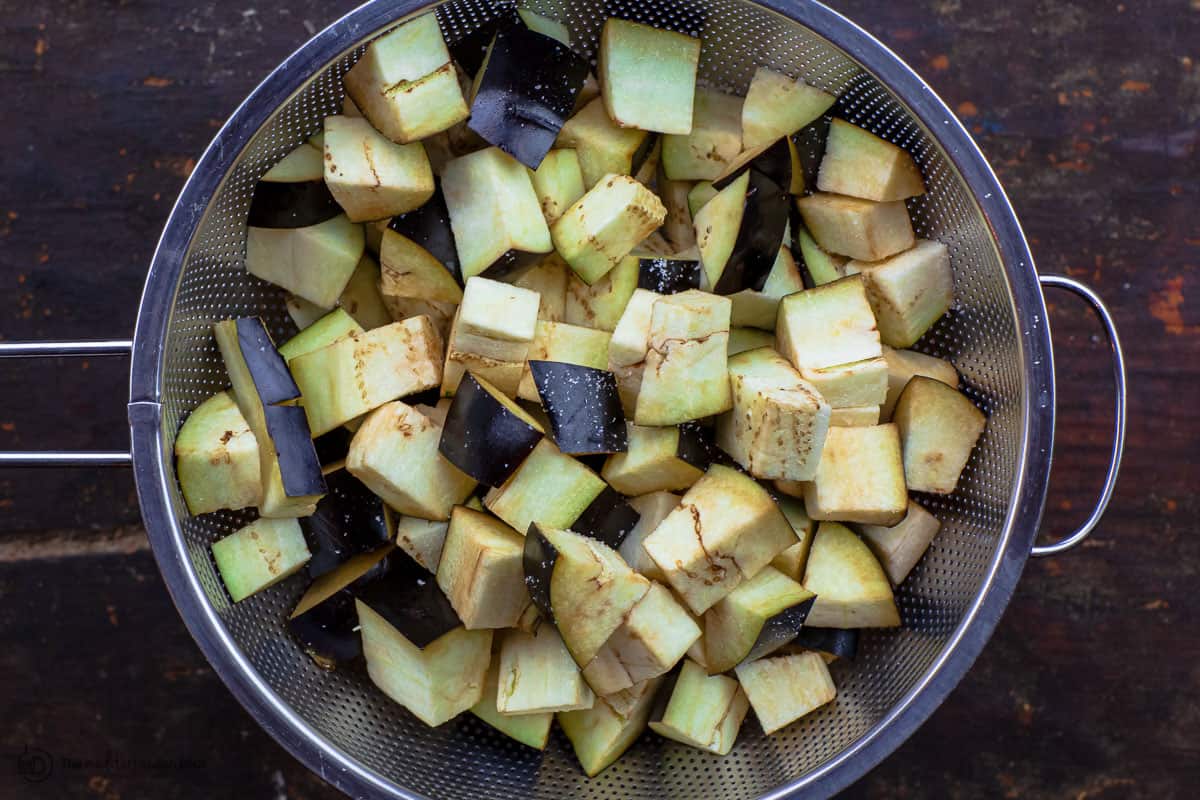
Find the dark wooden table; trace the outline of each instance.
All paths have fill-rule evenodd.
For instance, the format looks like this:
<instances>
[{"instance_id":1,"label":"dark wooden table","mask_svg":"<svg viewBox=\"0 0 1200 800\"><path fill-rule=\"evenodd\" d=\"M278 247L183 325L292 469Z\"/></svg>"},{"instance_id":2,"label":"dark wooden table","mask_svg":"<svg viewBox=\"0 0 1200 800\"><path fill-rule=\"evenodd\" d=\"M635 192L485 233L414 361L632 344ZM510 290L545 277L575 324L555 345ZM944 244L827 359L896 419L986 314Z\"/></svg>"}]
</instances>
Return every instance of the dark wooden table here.
<instances>
[{"instance_id":1,"label":"dark wooden table","mask_svg":"<svg viewBox=\"0 0 1200 800\"><path fill-rule=\"evenodd\" d=\"M1130 438L1121 485L1101 529L1077 552L1030 564L997 634L962 685L921 731L845 796L857 798L1193 798L1200 783L1200 536L1196 445L1200 417L1200 1L1175 0L966 3L956 0L893 3L841 0L835 4L893 47L933 85L973 130L1012 197L1043 271L1078 276L1109 300L1126 341L1130 370ZM129 336L147 263L174 197L215 129L273 64L353 3L304 1L270 7L186 2L1 2L0 28L0 338ZM230 697L192 643L166 594L147 546L128 473L64 470L0 476L0 798L330 798L336 795L271 741ZM0 363L0 446L124 448L124 364L95 360L37 364ZM1109 367L1094 321L1077 301L1052 296L1059 388L1059 432L1046 530L1066 530L1090 509L1107 456L1111 410ZM20 775L41 754L53 758L54 774L34 784Z\"/></svg>"}]
</instances>

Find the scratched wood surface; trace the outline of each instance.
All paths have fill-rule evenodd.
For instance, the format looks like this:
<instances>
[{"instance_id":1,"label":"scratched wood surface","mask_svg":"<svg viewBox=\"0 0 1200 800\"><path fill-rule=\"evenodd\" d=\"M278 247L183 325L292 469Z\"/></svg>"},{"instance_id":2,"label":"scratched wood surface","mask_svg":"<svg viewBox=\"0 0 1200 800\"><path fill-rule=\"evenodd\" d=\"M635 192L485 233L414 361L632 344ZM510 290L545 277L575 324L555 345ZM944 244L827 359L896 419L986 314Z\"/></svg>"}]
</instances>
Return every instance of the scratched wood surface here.
<instances>
[{"instance_id":1,"label":"scratched wood surface","mask_svg":"<svg viewBox=\"0 0 1200 800\"><path fill-rule=\"evenodd\" d=\"M997 633L960 688L908 743L845 794L852 798L1191 798L1200 784L1200 664L1196 450L1200 404L1200 1L1179 0L970 3L948 0L890 3L844 0L833 3L896 49L953 106L977 137L1012 197L1043 272L1076 275L1107 297L1125 336L1130 365L1130 439L1122 481L1105 522L1082 549L1059 558L1031 563ZM183 2L0 2L0 339L128 336L145 269L173 198L216 127L275 62L353 3L302 0L283 7ZM75 471L0 472L0 798L333 798L335 794L274 744L233 701L184 632L147 550L128 473ZM0 447L123 447L124 363L96 360L0 365ZM1087 514L1105 465L1111 416L1108 365L1095 323L1075 300L1051 297L1059 383L1059 432L1046 530L1064 530Z\"/></svg>"}]
</instances>

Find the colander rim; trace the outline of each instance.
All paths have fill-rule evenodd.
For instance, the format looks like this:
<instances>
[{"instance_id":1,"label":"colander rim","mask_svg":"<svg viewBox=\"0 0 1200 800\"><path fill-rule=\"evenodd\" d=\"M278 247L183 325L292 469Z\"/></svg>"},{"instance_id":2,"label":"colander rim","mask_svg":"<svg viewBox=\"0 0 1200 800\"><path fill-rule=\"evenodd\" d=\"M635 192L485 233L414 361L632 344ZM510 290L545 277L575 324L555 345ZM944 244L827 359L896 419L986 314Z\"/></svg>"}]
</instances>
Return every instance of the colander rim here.
<instances>
[{"instance_id":1,"label":"colander rim","mask_svg":"<svg viewBox=\"0 0 1200 800\"><path fill-rule=\"evenodd\" d=\"M208 661L239 702L276 741L320 777L351 797L384 796L422 800L339 750L288 707L244 657L209 601L191 565L170 483L170 454L162 430L162 380L167 338L185 257L216 193L247 145L278 108L316 74L362 40L410 14L439 5L418 0L371 0L328 26L289 56L241 103L211 142L182 190L165 227L151 263L137 317L131 372L129 415L134 471L144 522L157 563L178 611ZM1054 369L1046 310L1030 250L1007 195L973 138L934 91L890 49L845 16L814 0L749 0L814 31L868 71L906 107L961 174L992 233L1010 291L1016 319L1022 375L1020 459L999 544L975 598L934 663L894 707L855 742L816 769L763 795L760 800L832 795L859 779L905 741L936 709L966 673L989 638L1012 595L1038 531L1046 495L1054 428Z\"/></svg>"}]
</instances>

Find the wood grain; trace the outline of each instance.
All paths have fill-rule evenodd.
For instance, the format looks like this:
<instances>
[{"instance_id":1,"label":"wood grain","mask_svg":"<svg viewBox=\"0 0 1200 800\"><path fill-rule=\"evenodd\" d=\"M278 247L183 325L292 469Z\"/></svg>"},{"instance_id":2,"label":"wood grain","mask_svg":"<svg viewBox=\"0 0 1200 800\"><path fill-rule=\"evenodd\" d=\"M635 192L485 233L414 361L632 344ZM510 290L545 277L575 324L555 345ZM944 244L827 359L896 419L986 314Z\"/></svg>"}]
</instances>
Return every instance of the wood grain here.
<instances>
[{"instance_id":1,"label":"wood grain","mask_svg":"<svg viewBox=\"0 0 1200 800\"><path fill-rule=\"evenodd\" d=\"M851 798L1191 798L1200 780L1200 605L1195 590L1200 555L1196 460L1200 375L1200 4L1176 0L1127 3L925 0L900 4L842 0L833 4L885 41L925 77L972 129L1014 202L1043 272L1075 275L1108 299L1125 338L1130 370L1130 439L1121 483L1105 521L1083 548L1059 558L1031 563L993 640L959 689L908 743L845 794ZM306 37L354 4L301 1L274 8L182 2L0 2L0 95L7 120L0 133L0 339L128 336L145 270L173 198L215 129L262 76ZM126 472L0 472L0 694L7 717L0 736L0 798L227 797L330 798L337 796L266 737L216 680L177 617L142 539L132 482ZM1045 529L1064 531L1087 515L1106 463L1111 419L1109 364L1088 311L1068 296L1051 296L1059 392L1058 442ZM108 361L0 365L0 447L123 447L124 364ZM28 747L71 760L41 784L23 781L14 768Z\"/></svg>"}]
</instances>

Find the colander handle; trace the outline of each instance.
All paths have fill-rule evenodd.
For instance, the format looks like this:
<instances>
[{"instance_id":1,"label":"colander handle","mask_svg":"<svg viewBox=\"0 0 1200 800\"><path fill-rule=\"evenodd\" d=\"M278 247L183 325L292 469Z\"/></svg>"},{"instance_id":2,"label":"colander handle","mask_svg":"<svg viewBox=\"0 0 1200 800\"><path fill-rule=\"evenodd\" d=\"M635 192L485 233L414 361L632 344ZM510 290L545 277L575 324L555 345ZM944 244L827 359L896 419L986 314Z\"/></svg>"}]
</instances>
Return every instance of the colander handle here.
<instances>
[{"instance_id":1,"label":"colander handle","mask_svg":"<svg viewBox=\"0 0 1200 800\"><path fill-rule=\"evenodd\" d=\"M1075 531L1053 544L1033 547L1032 556L1037 557L1057 555L1073 548L1086 539L1099 523L1109 504L1115 487L1122 458L1126 432L1126 372L1123 352L1112 315L1100 297L1088 286L1067 277L1043 275L1039 277L1043 287L1064 289L1084 299L1091 307L1101 322L1112 353L1115 394L1115 406L1113 442L1108 469L1101 494L1088 519Z\"/></svg>"},{"instance_id":2,"label":"colander handle","mask_svg":"<svg viewBox=\"0 0 1200 800\"><path fill-rule=\"evenodd\" d=\"M0 343L0 358L44 358L67 357L129 356L132 352L133 342L126 340L98 341ZM0 467L118 466L129 466L132 462L131 454L127 452L81 452L59 451L9 452L0 451Z\"/></svg>"}]
</instances>

